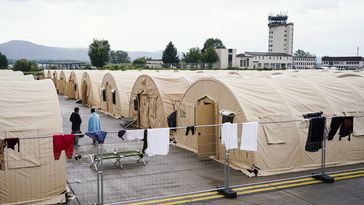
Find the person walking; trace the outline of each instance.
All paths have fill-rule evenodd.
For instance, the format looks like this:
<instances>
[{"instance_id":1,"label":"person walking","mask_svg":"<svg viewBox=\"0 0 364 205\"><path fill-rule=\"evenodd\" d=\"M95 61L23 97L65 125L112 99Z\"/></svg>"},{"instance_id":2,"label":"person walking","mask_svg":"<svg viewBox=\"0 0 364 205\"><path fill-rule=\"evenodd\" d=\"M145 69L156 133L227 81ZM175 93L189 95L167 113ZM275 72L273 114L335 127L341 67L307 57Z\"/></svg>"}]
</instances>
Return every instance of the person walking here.
<instances>
[{"instance_id":1,"label":"person walking","mask_svg":"<svg viewBox=\"0 0 364 205\"><path fill-rule=\"evenodd\" d=\"M100 119L99 115L96 113L94 108L92 108L91 111L91 113L88 119L88 132L92 132L99 131L101 130L101 126ZM94 139L93 141L94 145L96 142Z\"/></svg>"},{"instance_id":2,"label":"person walking","mask_svg":"<svg viewBox=\"0 0 364 205\"><path fill-rule=\"evenodd\" d=\"M74 108L74 112L71 114L70 119L69 119L72 124L72 128L71 126L72 132L70 133L75 134L81 133L80 128L82 121L82 120L79 113L79 109L80 108L76 107ZM74 145L75 147L79 147L80 145L78 143L80 135L75 135L74 141Z\"/></svg>"}]
</instances>

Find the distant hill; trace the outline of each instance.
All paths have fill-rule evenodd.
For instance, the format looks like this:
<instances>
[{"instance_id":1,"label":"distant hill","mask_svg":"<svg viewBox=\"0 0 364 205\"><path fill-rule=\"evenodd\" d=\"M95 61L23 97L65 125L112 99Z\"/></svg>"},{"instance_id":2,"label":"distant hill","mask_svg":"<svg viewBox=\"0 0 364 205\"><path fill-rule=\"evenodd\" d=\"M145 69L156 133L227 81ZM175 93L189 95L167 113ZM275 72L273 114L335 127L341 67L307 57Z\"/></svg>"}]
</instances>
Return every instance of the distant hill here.
<instances>
[{"instance_id":1,"label":"distant hill","mask_svg":"<svg viewBox=\"0 0 364 205\"><path fill-rule=\"evenodd\" d=\"M22 58L40 60L70 60L89 61L86 48L72 48L52 47L41 45L26 41L17 40L13 40L2 44L0 44L0 52L6 55L8 59L20 59Z\"/></svg>"},{"instance_id":2,"label":"distant hill","mask_svg":"<svg viewBox=\"0 0 364 205\"><path fill-rule=\"evenodd\" d=\"M88 52L88 48L73 48L53 47L42 45L37 44L27 41L17 40L13 40L8 42L0 44L0 52L6 55L8 59L19 59L23 58L37 60L66 60L85 61L89 61ZM139 51L128 51L129 56L132 60L139 57L143 57L143 56L155 59L161 59L163 50L153 52ZM178 56L183 56L180 52Z\"/></svg>"}]
</instances>

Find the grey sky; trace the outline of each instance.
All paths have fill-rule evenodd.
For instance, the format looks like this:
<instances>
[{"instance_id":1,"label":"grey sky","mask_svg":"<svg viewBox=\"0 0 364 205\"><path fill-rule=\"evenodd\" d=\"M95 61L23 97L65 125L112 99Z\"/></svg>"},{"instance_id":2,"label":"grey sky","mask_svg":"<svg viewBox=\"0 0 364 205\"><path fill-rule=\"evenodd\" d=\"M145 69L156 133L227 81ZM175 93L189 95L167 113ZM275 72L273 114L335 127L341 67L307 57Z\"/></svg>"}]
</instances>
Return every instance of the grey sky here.
<instances>
[{"instance_id":1,"label":"grey sky","mask_svg":"<svg viewBox=\"0 0 364 205\"><path fill-rule=\"evenodd\" d=\"M320 56L325 55L355 55L357 45L361 48L361 55L364 55L364 1L360 0L254 0L113 0L0 0L0 43L12 40L26 40L45 45L67 47L87 47L93 38L100 38L109 40L112 48L131 51L151 51L164 49L169 40L173 42L179 51L186 51L189 47L201 46L208 37L216 37L221 39L228 48L237 48L238 52L249 51L267 51L268 43L268 36L267 17L270 12L276 13L282 11L288 12L289 20L295 24L294 43L294 50L303 49Z\"/></svg>"}]
</instances>

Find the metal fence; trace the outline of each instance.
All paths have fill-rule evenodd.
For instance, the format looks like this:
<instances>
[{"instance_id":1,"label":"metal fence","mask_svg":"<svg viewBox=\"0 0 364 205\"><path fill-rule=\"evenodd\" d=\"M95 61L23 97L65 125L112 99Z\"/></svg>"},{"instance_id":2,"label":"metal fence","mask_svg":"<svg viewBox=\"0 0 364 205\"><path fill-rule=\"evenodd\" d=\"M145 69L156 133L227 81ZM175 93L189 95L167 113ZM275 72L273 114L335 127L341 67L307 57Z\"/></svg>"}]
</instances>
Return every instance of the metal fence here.
<instances>
[{"instance_id":1,"label":"metal fence","mask_svg":"<svg viewBox=\"0 0 364 205\"><path fill-rule=\"evenodd\" d=\"M135 152L140 152L143 147L143 141L127 141L119 138L116 131L109 131L104 144L92 144L92 140L86 136L80 139L81 146L74 149L73 158L66 161L66 174L67 184L70 190L76 197L70 204L115 204L136 202L142 200L222 189L226 191L230 188L247 184L315 174L318 179L328 182L333 182L326 174L327 168L343 165L363 163L364 153L364 133L362 133L364 126L364 116L355 116L354 121L354 132L351 136L351 141L348 141L348 137L339 140L337 134L332 141L323 140L321 144L322 148L314 152L306 152L312 146L317 148L317 142L311 144L306 142L308 131L309 122L300 120L289 120L260 122L258 128L258 152L247 152L237 149L226 151L221 143L220 132L221 125L210 125L196 126L196 134L188 139L198 143L186 143L179 138L175 138L170 143L168 155L163 156L141 157ZM21 151L24 151L31 140L45 140L51 144L51 136L39 138L38 137L21 138ZM49 148L49 154L39 161L52 164L53 156ZM54 166L47 175L58 177L51 170L60 169ZM242 124L238 124L238 137L240 139ZM186 127L179 127L175 133L186 131ZM48 183L45 178L37 183L44 184ZM211 140L199 141L195 140L203 137ZM123 153L119 158L115 158L115 153ZM326 122L327 127L331 126L329 117ZM8 165L16 163L7 158ZM205 151L201 154L199 147ZM364 168L361 164L356 167ZM20 194L27 194L26 190ZM8 155L8 149L4 155Z\"/></svg>"}]
</instances>

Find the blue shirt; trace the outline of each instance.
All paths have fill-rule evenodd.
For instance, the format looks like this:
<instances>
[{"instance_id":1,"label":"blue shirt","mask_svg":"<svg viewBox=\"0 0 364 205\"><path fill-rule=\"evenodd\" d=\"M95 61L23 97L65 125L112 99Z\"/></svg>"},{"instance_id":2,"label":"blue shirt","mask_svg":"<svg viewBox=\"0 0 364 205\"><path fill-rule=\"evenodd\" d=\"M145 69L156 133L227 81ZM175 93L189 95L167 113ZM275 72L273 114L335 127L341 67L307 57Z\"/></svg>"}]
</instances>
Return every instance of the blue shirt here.
<instances>
[{"instance_id":1,"label":"blue shirt","mask_svg":"<svg viewBox=\"0 0 364 205\"><path fill-rule=\"evenodd\" d=\"M96 112L92 113L89 117L88 122L88 131L94 132L95 131L100 131L101 129L100 119L98 114Z\"/></svg>"}]
</instances>

